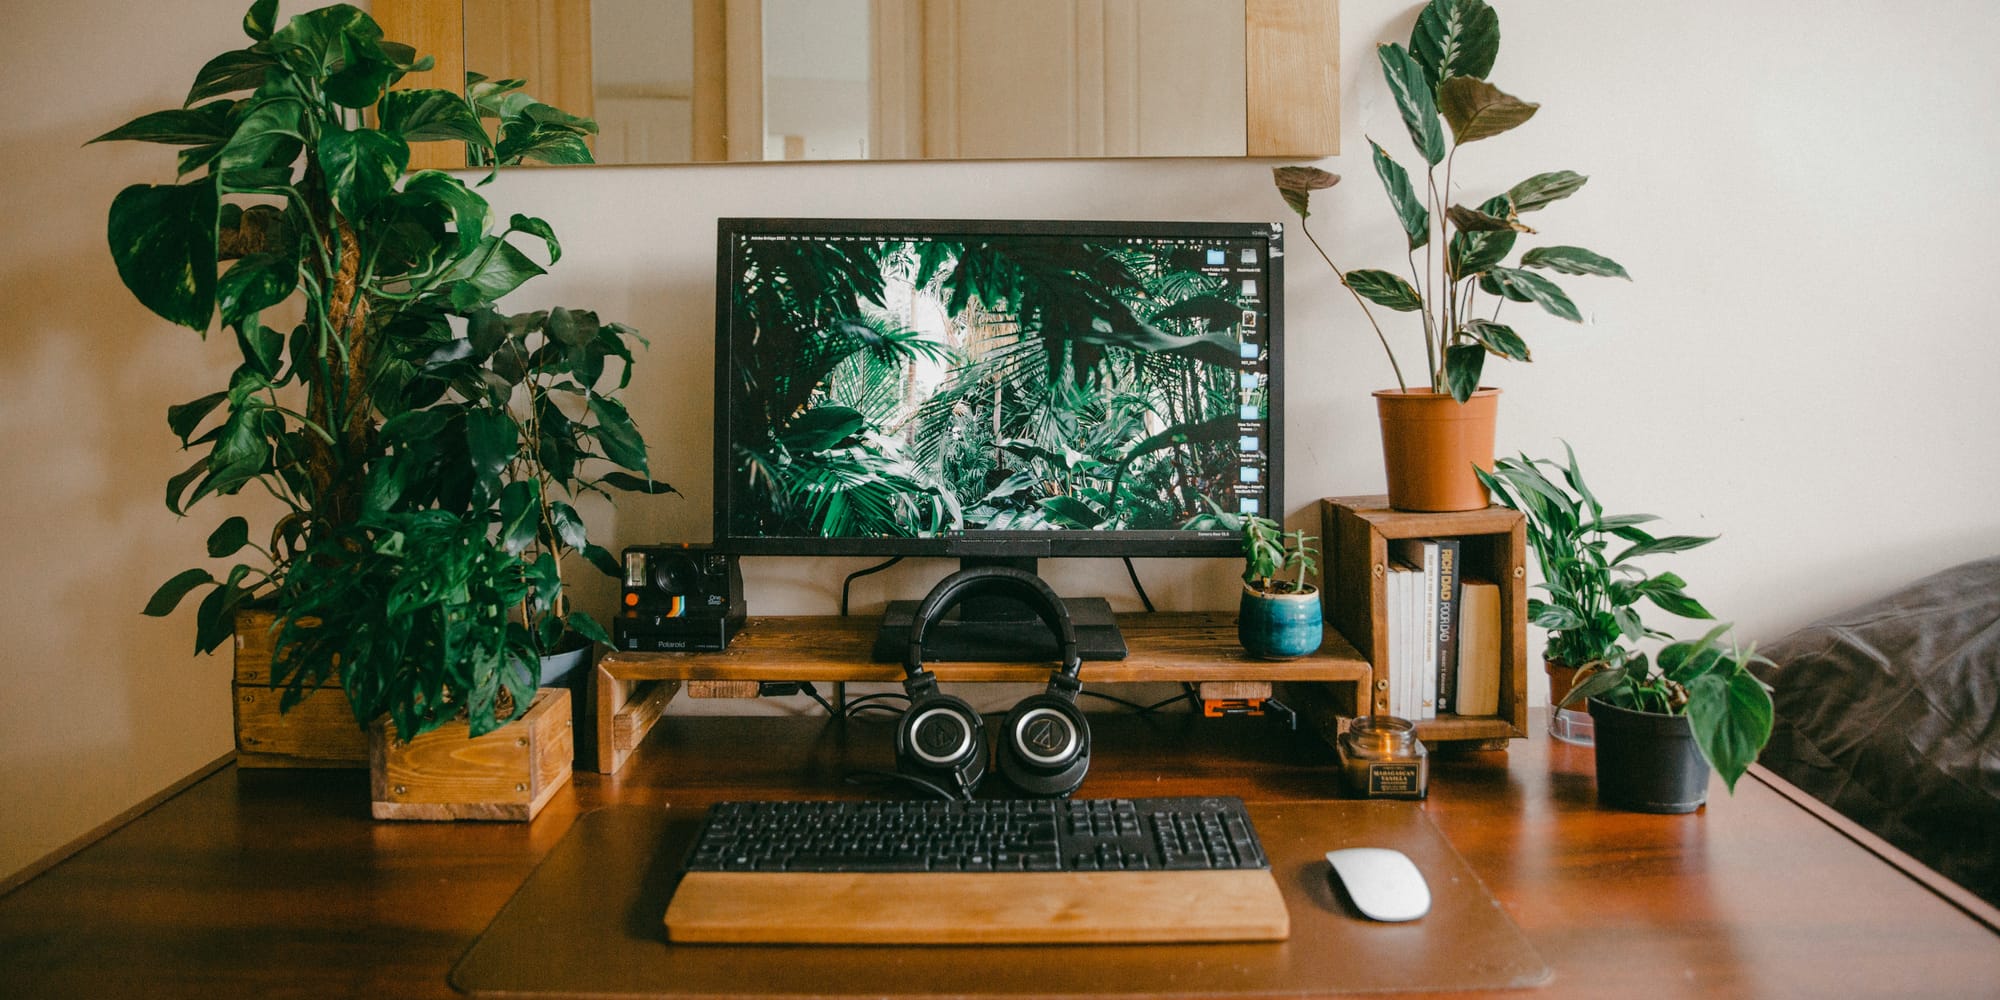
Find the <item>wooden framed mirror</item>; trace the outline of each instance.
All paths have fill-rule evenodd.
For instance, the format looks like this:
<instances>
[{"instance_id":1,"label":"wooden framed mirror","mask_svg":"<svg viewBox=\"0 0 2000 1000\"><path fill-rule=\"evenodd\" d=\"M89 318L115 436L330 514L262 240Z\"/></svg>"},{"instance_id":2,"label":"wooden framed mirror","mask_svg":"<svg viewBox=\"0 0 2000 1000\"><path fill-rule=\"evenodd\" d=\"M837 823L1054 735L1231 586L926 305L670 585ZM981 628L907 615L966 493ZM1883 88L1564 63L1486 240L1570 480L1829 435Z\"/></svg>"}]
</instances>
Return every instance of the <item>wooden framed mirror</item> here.
<instances>
[{"instance_id":1,"label":"wooden framed mirror","mask_svg":"<svg viewBox=\"0 0 2000 1000\"><path fill-rule=\"evenodd\" d=\"M372 10L387 34L437 58L433 71L408 77L403 86L458 88L468 65L492 76L522 77L536 97L601 122L593 149L601 163L1215 156L1314 158L1338 153L1338 0L376 0ZM432 142L412 151L417 166L462 166L462 149Z\"/></svg>"}]
</instances>

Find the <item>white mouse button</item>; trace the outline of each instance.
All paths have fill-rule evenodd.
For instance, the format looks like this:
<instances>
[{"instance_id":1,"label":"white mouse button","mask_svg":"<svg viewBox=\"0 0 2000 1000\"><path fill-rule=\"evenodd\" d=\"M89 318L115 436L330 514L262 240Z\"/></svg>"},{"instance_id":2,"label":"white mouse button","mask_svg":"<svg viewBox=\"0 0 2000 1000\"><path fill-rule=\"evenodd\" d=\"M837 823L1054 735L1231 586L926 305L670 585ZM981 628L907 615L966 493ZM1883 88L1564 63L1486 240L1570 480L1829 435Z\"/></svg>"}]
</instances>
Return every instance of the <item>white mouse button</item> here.
<instances>
[{"instance_id":1,"label":"white mouse button","mask_svg":"<svg viewBox=\"0 0 2000 1000\"><path fill-rule=\"evenodd\" d=\"M1393 849L1358 847L1328 851L1326 857L1357 909L1365 916L1378 921L1392 922L1415 920L1427 913L1431 902L1429 890L1421 874L1407 856Z\"/></svg>"}]
</instances>

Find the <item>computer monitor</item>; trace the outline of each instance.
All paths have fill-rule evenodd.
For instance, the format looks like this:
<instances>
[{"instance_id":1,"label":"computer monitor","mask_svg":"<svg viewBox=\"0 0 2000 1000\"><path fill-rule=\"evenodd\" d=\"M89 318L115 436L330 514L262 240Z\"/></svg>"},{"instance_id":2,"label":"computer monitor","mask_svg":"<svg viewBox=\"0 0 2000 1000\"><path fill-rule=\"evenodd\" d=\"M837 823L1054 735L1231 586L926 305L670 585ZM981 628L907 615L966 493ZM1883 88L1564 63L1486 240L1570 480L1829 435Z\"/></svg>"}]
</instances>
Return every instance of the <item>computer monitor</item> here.
<instances>
[{"instance_id":1,"label":"computer monitor","mask_svg":"<svg viewBox=\"0 0 2000 1000\"><path fill-rule=\"evenodd\" d=\"M1241 550L1228 516L1282 511L1282 227L1275 223L723 219L718 225L715 532L718 549L746 555L931 555L1025 566L1043 556L1232 556ZM961 655L946 647L939 658L1008 659L997 627ZM1068 601L1083 628L1113 627L1108 606ZM1017 655L1039 658L1039 640Z\"/></svg>"}]
</instances>

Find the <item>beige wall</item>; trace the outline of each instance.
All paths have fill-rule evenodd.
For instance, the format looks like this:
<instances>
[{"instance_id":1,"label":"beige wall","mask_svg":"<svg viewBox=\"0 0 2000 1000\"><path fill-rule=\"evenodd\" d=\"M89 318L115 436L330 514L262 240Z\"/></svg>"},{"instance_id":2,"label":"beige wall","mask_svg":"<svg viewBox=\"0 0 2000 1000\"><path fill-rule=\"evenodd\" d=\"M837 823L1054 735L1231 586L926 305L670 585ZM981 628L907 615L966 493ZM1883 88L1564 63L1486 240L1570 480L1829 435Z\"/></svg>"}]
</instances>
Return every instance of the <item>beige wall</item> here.
<instances>
[{"instance_id":1,"label":"beige wall","mask_svg":"<svg viewBox=\"0 0 2000 1000\"><path fill-rule=\"evenodd\" d=\"M2000 160L2000 69L1983 48L2000 29L2000 7L1980 2L1514 2L1500 6L1507 37L1495 81L1547 106L1530 126L1465 153L1456 178L1470 202L1540 169L1571 168L1594 176L1584 193L1537 218L1552 240L1595 248L1628 264L1637 282L1567 281L1592 324L1578 329L1516 313L1539 361L1493 372L1504 390L1501 448L1545 453L1570 439L1615 507L1657 512L1724 541L1678 560L1697 596L1765 639L1899 582L2000 548L2000 397L1986 301L2000 216L1992 165ZM139 146L77 148L86 138L135 114L175 103L204 58L234 44L243 0L182 0L136 7L91 0L14 10L0 63L10 104L1 148L5 292L0 298L0 514L8 543L0 548L0 873L11 872L229 748L226 662L189 656L191 615L159 623L135 614L158 581L192 563L220 508L179 523L160 506L161 482L179 467L163 409L221 383L229 351L151 318L120 289L103 246L104 208L122 184L170 178L167 151ZM511 305L587 304L651 337L630 398L667 478L686 493L589 513L616 544L708 537L713 221L720 214L1268 219L1285 218L1263 162L1187 161L625 168L510 172L490 190L499 207L548 217L567 245L558 273L526 288ZM1306 524L1309 498L1382 487L1368 392L1390 376L1354 308L1295 240L1289 286L1288 489L1294 524ZM1365 151L1368 134L1403 154L1402 129L1374 69L1373 44L1404 36L1414 3L1344 0L1344 149ZM1397 262L1395 224L1361 153L1327 163L1349 182L1320 198L1315 230L1344 263ZM749 563L750 598L757 612L830 612L842 574L867 560L764 561ZM1176 609L1225 607L1232 589L1229 563L1139 564L1157 602ZM1045 563L1058 588L1133 602L1115 562ZM921 592L944 567L910 563L856 585L861 606Z\"/></svg>"}]
</instances>

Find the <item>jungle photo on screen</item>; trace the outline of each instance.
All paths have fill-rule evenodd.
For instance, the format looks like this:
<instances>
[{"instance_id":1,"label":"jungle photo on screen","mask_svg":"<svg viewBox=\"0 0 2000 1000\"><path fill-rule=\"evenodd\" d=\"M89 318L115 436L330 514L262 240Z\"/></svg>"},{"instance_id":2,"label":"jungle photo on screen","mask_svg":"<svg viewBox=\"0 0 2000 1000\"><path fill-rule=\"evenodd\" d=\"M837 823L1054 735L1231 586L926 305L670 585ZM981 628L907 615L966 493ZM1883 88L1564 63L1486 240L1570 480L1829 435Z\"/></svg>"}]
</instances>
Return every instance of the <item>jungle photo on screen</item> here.
<instances>
[{"instance_id":1,"label":"jungle photo on screen","mask_svg":"<svg viewBox=\"0 0 2000 1000\"><path fill-rule=\"evenodd\" d=\"M740 537L924 537L960 530L1163 530L1215 526L1218 511L1235 511L1240 422L1265 415L1267 385L1239 328L1254 321L1257 285L1213 266L1222 252L1191 241L982 236L926 238L751 236L737 242L729 357L730 532Z\"/></svg>"}]
</instances>

